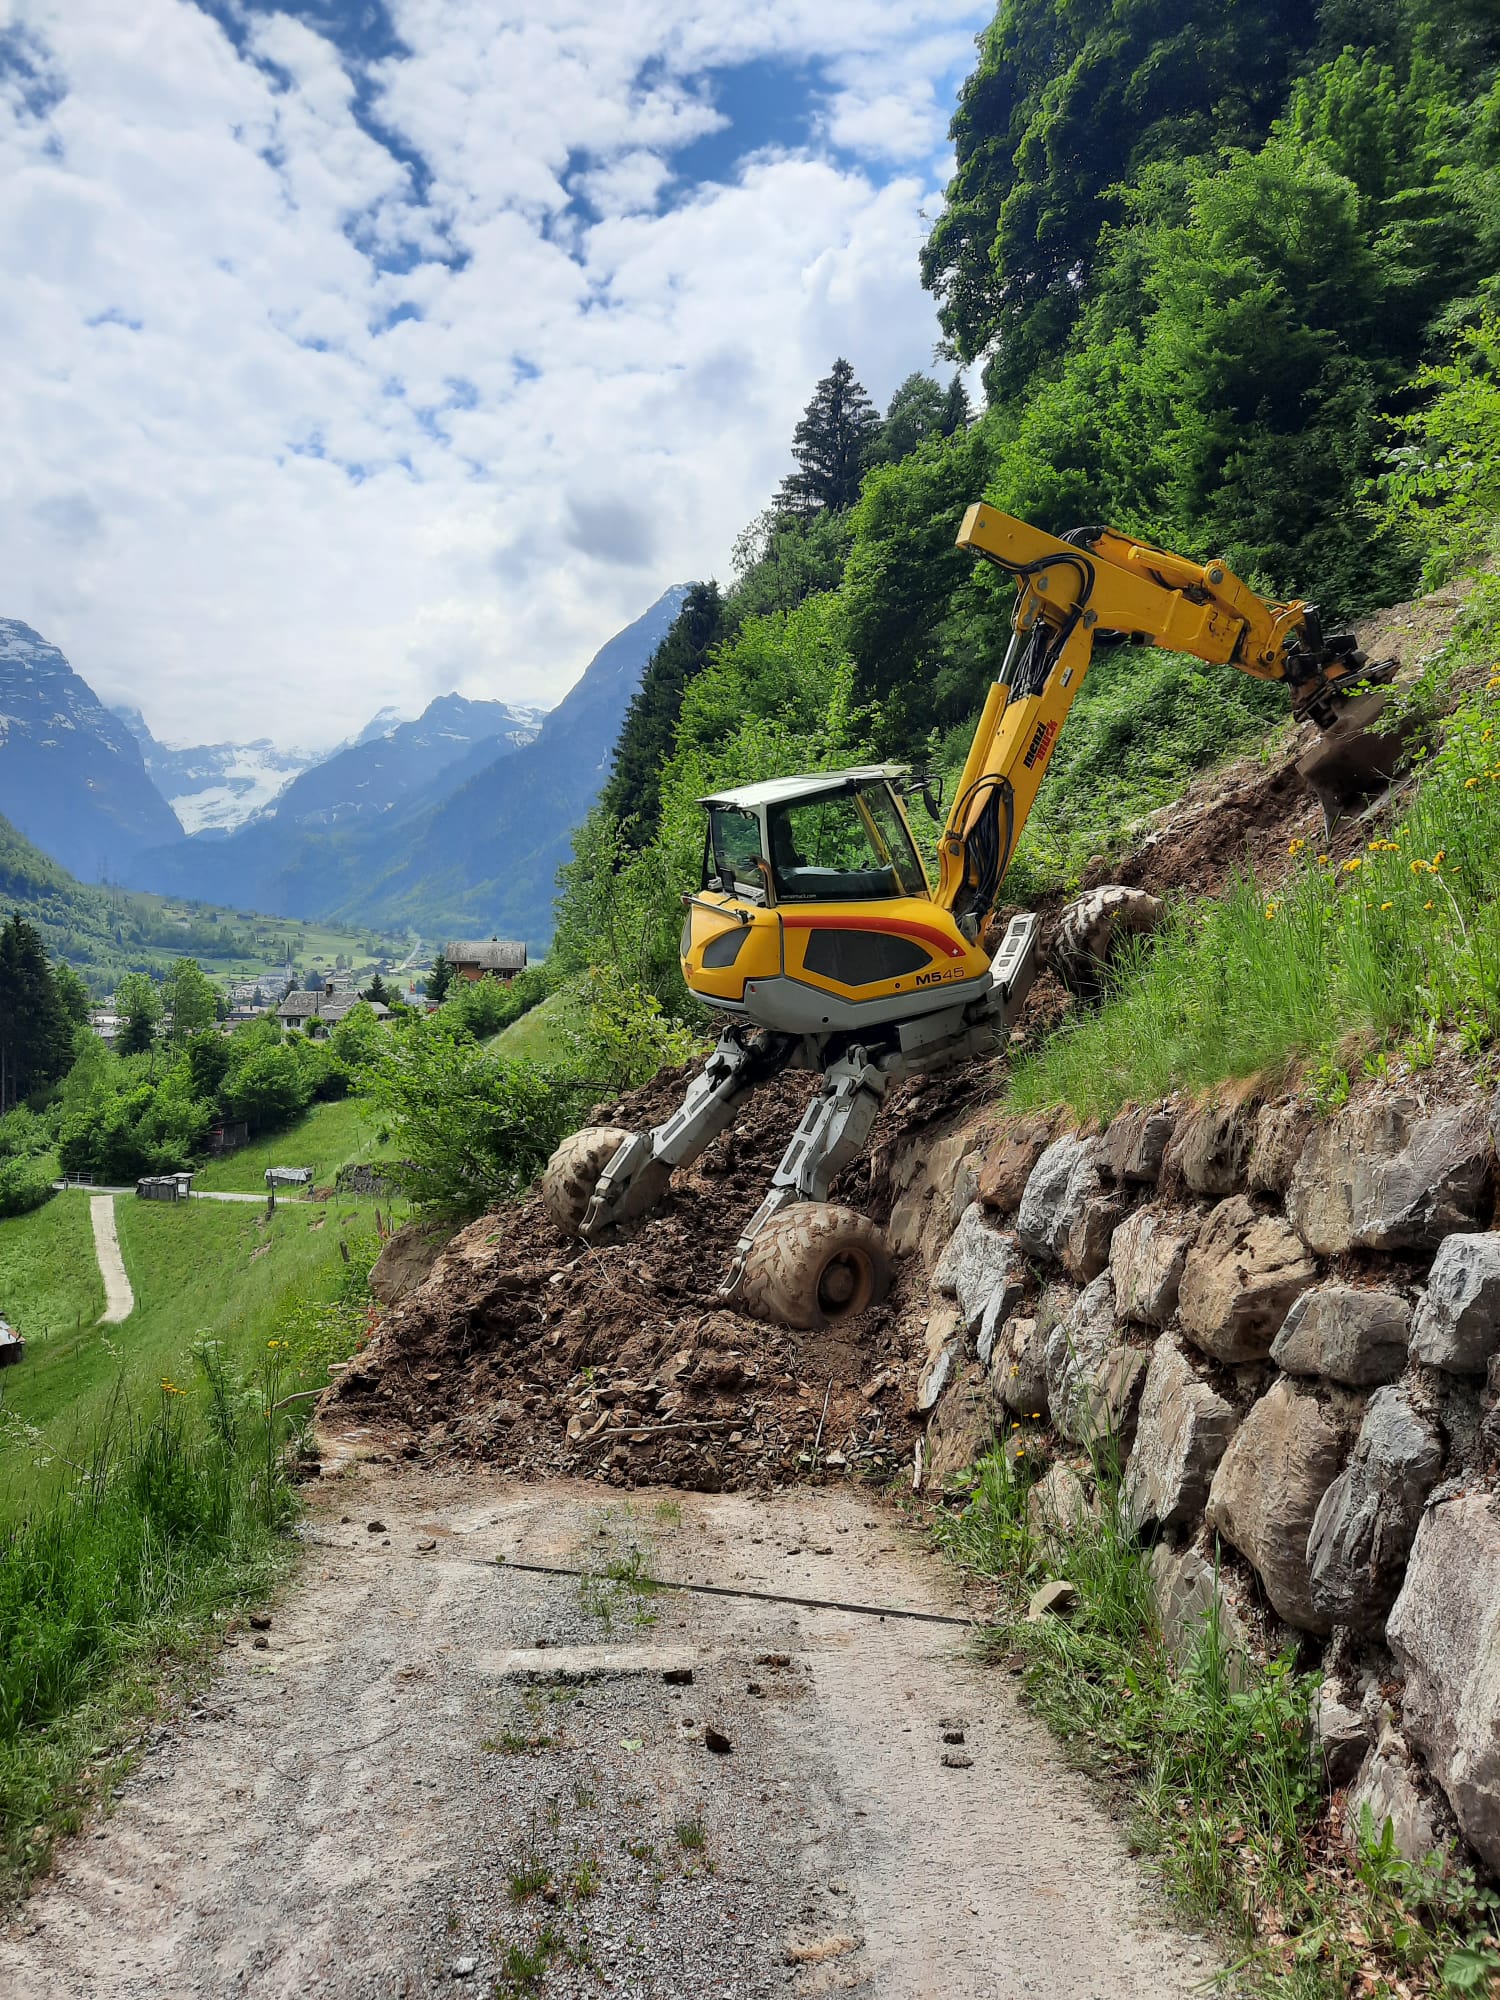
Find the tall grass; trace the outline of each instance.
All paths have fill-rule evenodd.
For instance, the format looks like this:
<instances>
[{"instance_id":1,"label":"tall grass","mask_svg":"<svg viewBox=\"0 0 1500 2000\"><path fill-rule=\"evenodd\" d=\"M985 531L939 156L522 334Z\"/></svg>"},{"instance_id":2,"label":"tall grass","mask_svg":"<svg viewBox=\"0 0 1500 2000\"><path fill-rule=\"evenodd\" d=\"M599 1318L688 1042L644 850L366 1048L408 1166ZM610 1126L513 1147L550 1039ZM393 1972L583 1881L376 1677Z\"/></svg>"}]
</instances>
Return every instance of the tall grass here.
<instances>
[{"instance_id":1,"label":"tall grass","mask_svg":"<svg viewBox=\"0 0 1500 2000\"><path fill-rule=\"evenodd\" d=\"M67 1458L37 1438L53 1477L33 1487L29 1503L0 1535L0 1905L11 1898L43 1861L53 1835L72 1826L132 1744L156 1702L163 1667L206 1646L226 1609L263 1593L291 1562L288 1528L297 1510L292 1478L309 1403L287 1401L310 1366L352 1351L367 1327L365 1268L351 1263L340 1297L330 1303L289 1302L266 1339L260 1363L247 1375L232 1371L221 1344L205 1338L194 1345L192 1379L165 1379L143 1404L132 1406L124 1375L84 1449Z\"/></svg>"},{"instance_id":2,"label":"tall grass","mask_svg":"<svg viewBox=\"0 0 1500 2000\"><path fill-rule=\"evenodd\" d=\"M1034 1453L1012 1464L999 1452L979 1461L968 1506L939 1520L935 1533L953 1558L1000 1581L1002 1611L984 1649L1023 1663L1027 1697L1082 1764L1126 1782L1135 1796L1135 1844L1156 1856L1170 1885L1189 1908L1222 1927L1247 1988L1287 2000L1344 2000L1350 1992L1450 1994L1496 1991L1500 1957L1492 1942L1500 1898L1478 1887L1469 1873L1408 1866L1396 1856L1388 1830L1368 1825L1352 1868L1325 1839L1322 1794L1311 1723L1317 1676L1298 1672L1288 1659L1261 1664L1231 1657L1217 1612L1205 1617L1195 1642L1174 1659L1159 1631L1147 1558L1122 1509L1113 1449L1098 1453L1096 1510L1060 1539L1034 1537L1026 1514ZM1071 1580L1078 1596L1071 1615L1032 1622L1023 1614L1030 1590L1047 1574Z\"/></svg>"},{"instance_id":3,"label":"tall grass","mask_svg":"<svg viewBox=\"0 0 1500 2000\"><path fill-rule=\"evenodd\" d=\"M1393 1046L1415 1067L1430 1061L1441 1033L1454 1030L1470 1052L1492 1043L1500 1024L1500 666L1450 717L1439 749L1419 762L1419 780L1402 817L1339 866L1300 839L1289 842L1290 877L1271 890L1243 877L1219 900L1177 903L1162 930L1124 954L1102 1007L1064 1027L1013 1079L1009 1096L1018 1107L1067 1104L1081 1115L1109 1117L1124 1103L1308 1064L1328 1095L1338 1096L1350 1045ZM1479 586L1456 655L1486 663L1500 656L1500 578Z\"/></svg>"}]
</instances>

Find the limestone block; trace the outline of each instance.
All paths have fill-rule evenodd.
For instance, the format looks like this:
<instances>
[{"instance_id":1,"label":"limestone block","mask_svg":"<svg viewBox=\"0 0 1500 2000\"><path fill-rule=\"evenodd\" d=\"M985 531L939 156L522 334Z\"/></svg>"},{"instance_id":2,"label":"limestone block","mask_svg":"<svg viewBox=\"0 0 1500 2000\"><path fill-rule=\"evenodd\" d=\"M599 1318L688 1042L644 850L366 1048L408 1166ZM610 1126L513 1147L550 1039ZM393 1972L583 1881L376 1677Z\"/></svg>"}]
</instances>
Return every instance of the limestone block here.
<instances>
[{"instance_id":1,"label":"limestone block","mask_svg":"<svg viewBox=\"0 0 1500 2000\"><path fill-rule=\"evenodd\" d=\"M1210 1214L1186 1260L1178 1297L1181 1322L1200 1349L1229 1364L1266 1358L1292 1302L1316 1278L1316 1268L1295 1233L1280 1216L1261 1214L1247 1196L1237 1194L1222 1201Z\"/></svg>"},{"instance_id":2,"label":"limestone block","mask_svg":"<svg viewBox=\"0 0 1500 2000\"><path fill-rule=\"evenodd\" d=\"M1021 1417L1045 1417L1049 1409L1046 1370L1046 1344L1049 1327L1037 1317L1014 1316L1007 1321L997 1337L991 1357L991 1373L997 1395L1010 1410Z\"/></svg>"},{"instance_id":3,"label":"limestone block","mask_svg":"<svg viewBox=\"0 0 1500 2000\"><path fill-rule=\"evenodd\" d=\"M1060 1261L1071 1228L1081 1217L1086 1203L1104 1192L1098 1166L1099 1142L1067 1134L1046 1146L1028 1178L1016 1217L1015 1232L1024 1251L1036 1256Z\"/></svg>"},{"instance_id":4,"label":"limestone block","mask_svg":"<svg viewBox=\"0 0 1500 2000\"><path fill-rule=\"evenodd\" d=\"M1046 1347L1048 1405L1053 1423L1064 1437L1087 1447L1114 1437L1127 1448L1133 1430L1135 1407L1145 1370L1145 1356L1118 1341L1112 1283L1106 1272L1085 1288L1072 1308L1048 1333Z\"/></svg>"},{"instance_id":5,"label":"limestone block","mask_svg":"<svg viewBox=\"0 0 1500 2000\"><path fill-rule=\"evenodd\" d=\"M1049 1141L1049 1125L1047 1120L1038 1117L1007 1125L984 1157L979 1171L978 1196L987 1208L1007 1214L1014 1212L1019 1204L1032 1171Z\"/></svg>"},{"instance_id":6,"label":"limestone block","mask_svg":"<svg viewBox=\"0 0 1500 2000\"><path fill-rule=\"evenodd\" d=\"M1387 1625L1387 1640L1406 1676L1402 1718L1406 1733L1423 1754L1452 1807L1464 1835L1492 1869L1500 1869L1500 1501L1494 1494L1468 1493L1429 1508L1420 1522L1403 1586Z\"/></svg>"},{"instance_id":7,"label":"limestone block","mask_svg":"<svg viewBox=\"0 0 1500 2000\"><path fill-rule=\"evenodd\" d=\"M1153 1348L1143 1387L1132 1450L1125 1472L1124 1509L1137 1530L1181 1526L1195 1521L1203 1510L1213 1475L1238 1422L1231 1406L1195 1374L1176 1337L1165 1333Z\"/></svg>"},{"instance_id":8,"label":"limestone block","mask_svg":"<svg viewBox=\"0 0 1500 2000\"><path fill-rule=\"evenodd\" d=\"M1307 1245L1319 1254L1338 1255L1349 1249L1435 1250L1445 1235L1472 1227L1486 1194L1493 1148L1480 1120L1453 1109L1422 1118L1413 1100L1401 1099L1350 1107L1310 1133L1287 1189L1287 1214Z\"/></svg>"},{"instance_id":9,"label":"limestone block","mask_svg":"<svg viewBox=\"0 0 1500 2000\"><path fill-rule=\"evenodd\" d=\"M1397 1294L1330 1283L1307 1290L1293 1303L1271 1349L1271 1359L1287 1372L1325 1377L1358 1388L1395 1380L1406 1367L1411 1314L1408 1304Z\"/></svg>"},{"instance_id":10,"label":"limestone block","mask_svg":"<svg viewBox=\"0 0 1500 2000\"><path fill-rule=\"evenodd\" d=\"M1454 1374L1484 1374L1492 1357L1500 1351L1500 1232L1449 1235L1439 1247L1413 1327L1411 1353L1416 1360Z\"/></svg>"},{"instance_id":11,"label":"limestone block","mask_svg":"<svg viewBox=\"0 0 1500 2000\"><path fill-rule=\"evenodd\" d=\"M1163 1639L1173 1658L1183 1665L1189 1663L1205 1635L1205 1625L1217 1601L1218 1640L1225 1657L1231 1686L1243 1686L1246 1666L1253 1650L1250 1628L1229 1599L1212 1564L1192 1548L1178 1552L1162 1541L1153 1549L1150 1562L1151 1586Z\"/></svg>"},{"instance_id":12,"label":"limestone block","mask_svg":"<svg viewBox=\"0 0 1500 2000\"><path fill-rule=\"evenodd\" d=\"M1245 1107L1234 1105L1208 1105L1189 1114L1178 1127L1167 1155L1167 1170L1179 1174L1189 1189L1198 1195L1222 1197L1242 1190L1254 1135L1251 1113Z\"/></svg>"},{"instance_id":13,"label":"limestone block","mask_svg":"<svg viewBox=\"0 0 1500 2000\"><path fill-rule=\"evenodd\" d=\"M1299 1102L1263 1105L1256 1114L1247 1177L1252 1191L1278 1196L1285 1192L1314 1120L1313 1115Z\"/></svg>"},{"instance_id":14,"label":"limestone block","mask_svg":"<svg viewBox=\"0 0 1500 2000\"><path fill-rule=\"evenodd\" d=\"M1002 1299L1001 1316L1007 1315L1024 1294L1025 1264L1014 1234L994 1228L983 1206L976 1200L966 1208L933 1273L933 1285L941 1293L955 1297L967 1328L976 1333L987 1308L998 1295Z\"/></svg>"},{"instance_id":15,"label":"limestone block","mask_svg":"<svg viewBox=\"0 0 1500 2000\"><path fill-rule=\"evenodd\" d=\"M1122 1318L1150 1326L1164 1327L1177 1309L1179 1290L1187 1255L1197 1234L1197 1219L1185 1216L1170 1217L1149 1209L1138 1209L1115 1230L1111 1243L1109 1265L1115 1288L1117 1310Z\"/></svg>"},{"instance_id":16,"label":"limestone block","mask_svg":"<svg viewBox=\"0 0 1500 2000\"><path fill-rule=\"evenodd\" d=\"M1382 1387L1370 1400L1349 1464L1324 1493L1309 1533L1308 1554L1312 1603L1331 1623L1346 1624L1363 1635L1378 1637L1402 1583L1408 1556L1426 1498L1442 1467L1443 1447L1437 1424L1414 1408L1409 1387Z\"/></svg>"},{"instance_id":17,"label":"limestone block","mask_svg":"<svg viewBox=\"0 0 1500 2000\"><path fill-rule=\"evenodd\" d=\"M1102 1140L1102 1163L1105 1171L1118 1183L1139 1186L1154 1186L1159 1177L1165 1152L1176 1125L1176 1113L1164 1107L1141 1107L1123 1112L1113 1120Z\"/></svg>"},{"instance_id":18,"label":"limestone block","mask_svg":"<svg viewBox=\"0 0 1500 2000\"><path fill-rule=\"evenodd\" d=\"M1206 1511L1209 1524L1245 1555L1260 1575L1277 1615L1300 1629L1326 1634L1332 1622L1313 1602L1307 1554L1308 1538L1320 1500L1342 1468L1352 1439L1351 1415L1335 1404L1323 1405L1284 1376L1257 1402L1235 1432L1213 1478Z\"/></svg>"}]
</instances>

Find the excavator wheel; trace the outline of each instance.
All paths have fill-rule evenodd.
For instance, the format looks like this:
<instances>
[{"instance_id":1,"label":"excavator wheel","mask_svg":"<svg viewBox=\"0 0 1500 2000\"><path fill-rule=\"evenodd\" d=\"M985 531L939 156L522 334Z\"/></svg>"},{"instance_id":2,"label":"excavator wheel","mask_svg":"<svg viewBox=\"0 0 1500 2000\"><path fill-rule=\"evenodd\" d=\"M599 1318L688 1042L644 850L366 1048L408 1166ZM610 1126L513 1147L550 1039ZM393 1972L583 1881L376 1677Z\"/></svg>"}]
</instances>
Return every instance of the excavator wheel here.
<instances>
[{"instance_id":1,"label":"excavator wheel","mask_svg":"<svg viewBox=\"0 0 1500 2000\"><path fill-rule=\"evenodd\" d=\"M1081 894L1063 907L1050 953L1053 967L1070 991L1085 998L1098 994L1103 974L1123 939L1155 930L1163 918L1165 906L1160 899L1140 889L1118 885L1102 885Z\"/></svg>"},{"instance_id":2,"label":"excavator wheel","mask_svg":"<svg viewBox=\"0 0 1500 2000\"><path fill-rule=\"evenodd\" d=\"M565 1235L578 1237L597 1184L604 1171L624 1143L633 1136L627 1129L610 1127L586 1127L570 1135L552 1154L542 1178L542 1200L552 1221Z\"/></svg>"},{"instance_id":3,"label":"excavator wheel","mask_svg":"<svg viewBox=\"0 0 1500 2000\"><path fill-rule=\"evenodd\" d=\"M883 1232L868 1219L847 1208L825 1203L798 1203L777 1214L756 1237L746 1255L738 1305L755 1318L800 1329L820 1329L866 1310L884 1298L891 1280L891 1260Z\"/></svg>"}]
</instances>

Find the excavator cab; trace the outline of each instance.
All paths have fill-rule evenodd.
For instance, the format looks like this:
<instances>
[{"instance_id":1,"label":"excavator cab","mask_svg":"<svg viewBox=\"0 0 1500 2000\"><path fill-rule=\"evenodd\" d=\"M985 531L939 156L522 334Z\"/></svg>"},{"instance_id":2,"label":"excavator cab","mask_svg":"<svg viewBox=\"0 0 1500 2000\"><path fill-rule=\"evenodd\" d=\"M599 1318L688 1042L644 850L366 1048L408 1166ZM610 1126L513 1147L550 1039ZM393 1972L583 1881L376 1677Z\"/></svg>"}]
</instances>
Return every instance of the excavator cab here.
<instances>
[{"instance_id":1,"label":"excavator cab","mask_svg":"<svg viewBox=\"0 0 1500 2000\"><path fill-rule=\"evenodd\" d=\"M978 998L990 983L990 960L935 903L901 800L904 766L884 765L768 781L709 796L700 890L687 898L681 948L684 978L698 998L765 1026L801 1033L859 1030L954 1004L953 985Z\"/></svg>"}]
</instances>

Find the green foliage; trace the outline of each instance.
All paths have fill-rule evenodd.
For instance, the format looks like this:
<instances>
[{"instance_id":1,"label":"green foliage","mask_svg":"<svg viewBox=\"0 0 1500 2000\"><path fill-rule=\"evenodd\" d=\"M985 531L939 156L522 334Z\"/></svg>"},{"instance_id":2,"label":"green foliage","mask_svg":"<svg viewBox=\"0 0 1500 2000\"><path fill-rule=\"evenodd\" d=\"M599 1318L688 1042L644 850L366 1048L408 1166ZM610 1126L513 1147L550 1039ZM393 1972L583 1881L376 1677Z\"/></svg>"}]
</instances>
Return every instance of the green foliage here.
<instances>
[{"instance_id":1,"label":"green foliage","mask_svg":"<svg viewBox=\"0 0 1500 2000\"><path fill-rule=\"evenodd\" d=\"M162 1000L172 1046L178 1048L213 1025L218 1015L219 1002L216 990L195 959L184 957L176 961L163 984Z\"/></svg>"},{"instance_id":2,"label":"green foliage","mask_svg":"<svg viewBox=\"0 0 1500 2000\"><path fill-rule=\"evenodd\" d=\"M365 1071L365 1088L391 1128L406 1191L420 1207L455 1217L477 1215L514 1197L528 1186L562 1138L573 1129L590 1093L583 1083L568 1073L505 1060L481 1049L445 1009L414 1023Z\"/></svg>"},{"instance_id":3,"label":"green foliage","mask_svg":"<svg viewBox=\"0 0 1500 2000\"><path fill-rule=\"evenodd\" d=\"M32 1212L44 1204L52 1195L52 1175L46 1166L31 1158L0 1159L0 1218L17 1216Z\"/></svg>"},{"instance_id":4,"label":"green foliage","mask_svg":"<svg viewBox=\"0 0 1500 2000\"><path fill-rule=\"evenodd\" d=\"M1500 870L1500 677L1500 668L1454 714L1434 755L1421 761L1421 781L1401 820L1338 869L1295 842L1299 869L1274 892L1242 879L1221 900L1176 904L1162 932L1125 955L1105 1005L1065 1026L1011 1081L1017 1105L1067 1103L1084 1115L1111 1116L1123 1103L1255 1074L1278 1077L1300 1061L1334 1090L1352 1037L1370 1051L1396 1047L1420 1067L1444 1030L1456 1030L1469 1050L1485 1048L1500 1034L1500 909L1493 892ZM1457 660L1493 665L1500 650L1500 582L1491 577L1477 588L1455 646Z\"/></svg>"},{"instance_id":5,"label":"green foliage","mask_svg":"<svg viewBox=\"0 0 1500 2000\"><path fill-rule=\"evenodd\" d=\"M162 1015L162 1001L158 987L147 974L132 972L124 975L117 984L115 999L120 1022L117 1044L118 1053L127 1056L142 1054L152 1046Z\"/></svg>"},{"instance_id":6,"label":"green foliage","mask_svg":"<svg viewBox=\"0 0 1500 2000\"><path fill-rule=\"evenodd\" d=\"M1406 537L1423 560L1424 581L1435 586L1463 564L1481 555L1500 518L1500 316L1492 313L1478 326L1461 333L1452 361L1422 369L1415 386L1432 392L1430 399L1398 424L1403 442L1391 455L1391 469L1381 483L1384 521Z\"/></svg>"},{"instance_id":7,"label":"green foliage","mask_svg":"<svg viewBox=\"0 0 1500 2000\"><path fill-rule=\"evenodd\" d=\"M440 1004L445 998L454 978L454 969L443 952L439 951L434 960L425 981L425 995L428 1000Z\"/></svg>"}]
</instances>

